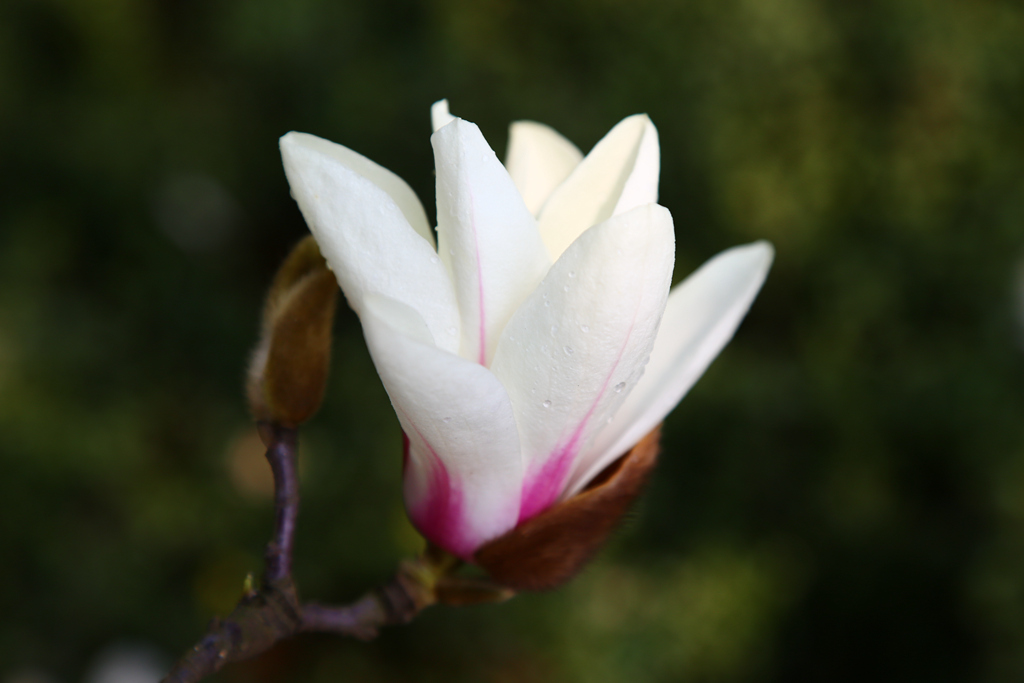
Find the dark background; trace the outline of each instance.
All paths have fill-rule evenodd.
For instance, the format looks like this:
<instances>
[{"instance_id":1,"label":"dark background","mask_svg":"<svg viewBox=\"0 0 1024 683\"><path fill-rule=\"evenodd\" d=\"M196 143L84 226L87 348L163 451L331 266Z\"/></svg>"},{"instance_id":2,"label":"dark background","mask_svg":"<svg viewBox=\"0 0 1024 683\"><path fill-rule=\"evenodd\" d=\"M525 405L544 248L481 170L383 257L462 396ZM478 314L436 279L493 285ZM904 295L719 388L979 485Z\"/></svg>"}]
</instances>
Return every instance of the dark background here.
<instances>
[{"instance_id":1,"label":"dark background","mask_svg":"<svg viewBox=\"0 0 1024 683\"><path fill-rule=\"evenodd\" d=\"M444 96L503 153L509 120L527 118L549 123L586 150L622 117L645 110L661 131L662 199L677 223L677 280L722 248L764 237L779 254L765 287L734 341L667 422L663 462L642 502L598 561L567 588L481 608L434 608L369 645L313 635L284 644L255 664L228 668L221 681L609 681L1019 681L1024 671L1024 7L1009 0L687 0L435 0L3 0L0 11L0 682L101 680L100 663L121 656L163 665L193 643L211 615L231 608L247 571L257 571L271 521L266 469L239 390L265 287L289 247L305 230L279 164L277 136L297 128L350 146L406 178L434 215L428 105ZM297 539L297 576L306 597L342 601L381 581L419 544L401 509L398 425L369 361L355 316L345 307L339 314L327 403L303 434L304 502Z\"/></svg>"}]
</instances>

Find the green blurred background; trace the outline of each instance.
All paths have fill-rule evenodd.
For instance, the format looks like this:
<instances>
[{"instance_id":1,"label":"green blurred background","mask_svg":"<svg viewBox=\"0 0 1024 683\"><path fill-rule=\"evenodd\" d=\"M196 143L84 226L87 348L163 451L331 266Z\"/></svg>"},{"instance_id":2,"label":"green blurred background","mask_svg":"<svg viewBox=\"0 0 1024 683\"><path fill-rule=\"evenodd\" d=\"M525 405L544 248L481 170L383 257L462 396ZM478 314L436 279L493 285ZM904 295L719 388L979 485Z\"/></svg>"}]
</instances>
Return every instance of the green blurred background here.
<instances>
[{"instance_id":1,"label":"green blurred background","mask_svg":"<svg viewBox=\"0 0 1024 683\"><path fill-rule=\"evenodd\" d=\"M447 96L455 113L478 123L501 156L511 119L546 121L586 150L623 116L647 111L661 131L662 197L677 225L677 280L722 248L764 237L779 253L766 287L732 344L666 423L664 459L645 497L599 560L567 588L492 607L433 609L370 644L311 636L284 643L256 663L226 669L220 681L570 681L1020 681L1024 667L1024 6L1011 0L546 0L3 0L0 17L0 682L140 682L192 644L211 616L231 608L247 571L257 571L272 519L265 466L240 394L245 361L257 332L262 293L276 266L305 229L281 171L276 138L297 128L353 147L407 179L434 215L428 105ZM297 540L297 576L306 597L340 602L383 580L418 543L401 510L398 425L368 358L356 317L345 307L337 319L334 363L326 404L303 434L304 501ZM114 661L136 663L136 678L111 678Z\"/></svg>"}]
</instances>

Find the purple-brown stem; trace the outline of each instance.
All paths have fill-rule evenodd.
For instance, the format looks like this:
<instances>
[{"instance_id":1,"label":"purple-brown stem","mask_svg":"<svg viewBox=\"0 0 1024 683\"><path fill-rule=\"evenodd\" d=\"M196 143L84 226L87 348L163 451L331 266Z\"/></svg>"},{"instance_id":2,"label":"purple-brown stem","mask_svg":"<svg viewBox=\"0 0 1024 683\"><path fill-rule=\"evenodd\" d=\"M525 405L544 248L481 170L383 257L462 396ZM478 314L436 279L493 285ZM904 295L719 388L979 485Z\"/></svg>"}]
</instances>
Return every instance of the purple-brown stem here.
<instances>
[{"instance_id":1,"label":"purple-brown stem","mask_svg":"<svg viewBox=\"0 0 1024 683\"><path fill-rule=\"evenodd\" d=\"M275 485L275 523L273 536L266 549L265 558L266 568L263 582L271 584L291 577L294 535L299 506L299 488L297 468L297 430L278 426L262 421L258 426L261 437L268 449L266 455L272 471Z\"/></svg>"}]
</instances>

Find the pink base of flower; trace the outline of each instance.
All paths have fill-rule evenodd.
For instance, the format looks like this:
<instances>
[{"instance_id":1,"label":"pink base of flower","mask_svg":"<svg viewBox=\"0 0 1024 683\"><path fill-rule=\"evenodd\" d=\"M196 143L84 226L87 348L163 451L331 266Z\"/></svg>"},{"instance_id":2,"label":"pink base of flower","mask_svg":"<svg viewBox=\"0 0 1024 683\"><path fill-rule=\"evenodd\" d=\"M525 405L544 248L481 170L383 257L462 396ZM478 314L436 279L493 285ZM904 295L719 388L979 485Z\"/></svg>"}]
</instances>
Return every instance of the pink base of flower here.
<instances>
[{"instance_id":1,"label":"pink base of flower","mask_svg":"<svg viewBox=\"0 0 1024 683\"><path fill-rule=\"evenodd\" d=\"M579 433L570 442L556 451L536 472L528 474L523 486L518 525L542 512L556 502L576 455Z\"/></svg>"},{"instance_id":2,"label":"pink base of flower","mask_svg":"<svg viewBox=\"0 0 1024 683\"><path fill-rule=\"evenodd\" d=\"M469 537L466 532L464 514L464 493L452 479L447 469L429 444L423 439L429 459L424 468L427 473L426 492L415 504L409 504L407 495L407 511L410 519L423 536L437 545L465 560L469 561L479 544ZM403 470L407 470L410 444L409 440L403 433Z\"/></svg>"}]
</instances>

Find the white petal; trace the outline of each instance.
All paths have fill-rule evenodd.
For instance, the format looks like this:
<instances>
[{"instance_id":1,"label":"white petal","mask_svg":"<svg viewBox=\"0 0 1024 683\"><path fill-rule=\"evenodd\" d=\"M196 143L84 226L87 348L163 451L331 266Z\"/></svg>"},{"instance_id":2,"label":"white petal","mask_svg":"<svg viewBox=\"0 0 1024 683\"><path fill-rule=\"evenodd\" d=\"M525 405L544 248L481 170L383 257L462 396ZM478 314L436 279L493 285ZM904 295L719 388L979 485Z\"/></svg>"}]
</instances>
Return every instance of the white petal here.
<instances>
[{"instance_id":1,"label":"white petal","mask_svg":"<svg viewBox=\"0 0 1024 683\"><path fill-rule=\"evenodd\" d=\"M548 256L536 228L536 221L526 208L510 177L475 125L459 118L432 135L436 163L439 255L452 274L462 322L461 355L486 365L492 356L501 331L515 310L540 281L549 267Z\"/></svg>"},{"instance_id":2,"label":"white petal","mask_svg":"<svg viewBox=\"0 0 1024 683\"><path fill-rule=\"evenodd\" d=\"M456 118L449 113L449 105L447 99L443 99L434 103L431 107L431 119L432 127L435 132L449 123Z\"/></svg>"},{"instance_id":3,"label":"white petal","mask_svg":"<svg viewBox=\"0 0 1024 683\"><path fill-rule=\"evenodd\" d=\"M516 416L526 466L521 519L526 519L558 499L578 456L621 403L638 379L652 347L669 290L674 253L674 237L671 216L665 207L648 205L615 217L585 232L556 262L539 287L519 309L503 333L491 368L508 390Z\"/></svg>"},{"instance_id":4,"label":"white petal","mask_svg":"<svg viewBox=\"0 0 1024 683\"><path fill-rule=\"evenodd\" d=\"M556 131L548 126L530 121L517 121L510 125L508 148L505 166L520 192L527 207L536 216L554 189L565 180L581 161L583 156L576 146Z\"/></svg>"},{"instance_id":5,"label":"white petal","mask_svg":"<svg viewBox=\"0 0 1024 683\"><path fill-rule=\"evenodd\" d=\"M660 166L660 151L656 129L646 115L635 115L622 120L597 144L568 177L549 197L538 218L542 237L552 259L556 259L587 228L612 216L657 201L657 189Z\"/></svg>"},{"instance_id":6,"label":"white petal","mask_svg":"<svg viewBox=\"0 0 1024 683\"><path fill-rule=\"evenodd\" d=\"M479 545L508 531L517 522L522 478L522 467L518 436L509 397L495 376L485 367L434 347L418 314L400 303L380 297L368 297L362 321L365 337L376 367L411 445L405 471L405 500L411 519L428 539L467 560Z\"/></svg>"},{"instance_id":7,"label":"white petal","mask_svg":"<svg viewBox=\"0 0 1024 683\"><path fill-rule=\"evenodd\" d=\"M282 137L280 143L286 174L294 196L324 256L334 271L350 304L357 313L361 312L363 300L368 293L380 293L409 305L424 319L437 345L448 350L457 350L459 342L459 322L454 290L447 273L427 236L411 227L410 216L422 227L427 225L422 208L412 191L395 175L345 147L310 135L292 132Z\"/></svg>"},{"instance_id":8,"label":"white petal","mask_svg":"<svg viewBox=\"0 0 1024 683\"><path fill-rule=\"evenodd\" d=\"M643 130L632 166L611 215L616 215L647 204L657 202L660 170L660 145L657 131L653 124L646 116L642 114Z\"/></svg>"},{"instance_id":9,"label":"white petal","mask_svg":"<svg viewBox=\"0 0 1024 683\"><path fill-rule=\"evenodd\" d=\"M293 147L301 147L332 159L356 174L364 178L385 192L399 209L411 227L433 246L434 242L434 232L429 223L420 200L410 186L399 176L362 155L341 145L316 136L292 131L281 138L281 146L283 155L286 145ZM289 160L285 159L286 171Z\"/></svg>"},{"instance_id":10,"label":"white petal","mask_svg":"<svg viewBox=\"0 0 1024 683\"><path fill-rule=\"evenodd\" d=\"M615 415L612 423L595 439L591 454L582 459L566 495L571 495L582 489L590 479L628 450L660 422L674 408L732 337L760 289L773 259L773 249L769 243L760 241L721 252L672 290L650 360L641 380Z\"/></svg>"}]
</instances>

